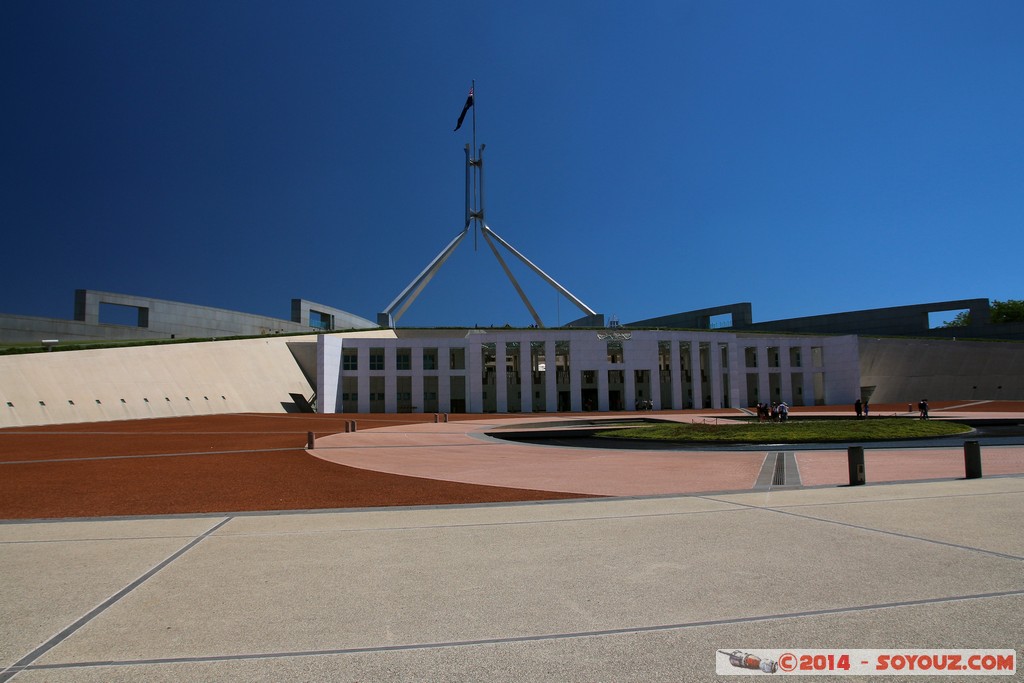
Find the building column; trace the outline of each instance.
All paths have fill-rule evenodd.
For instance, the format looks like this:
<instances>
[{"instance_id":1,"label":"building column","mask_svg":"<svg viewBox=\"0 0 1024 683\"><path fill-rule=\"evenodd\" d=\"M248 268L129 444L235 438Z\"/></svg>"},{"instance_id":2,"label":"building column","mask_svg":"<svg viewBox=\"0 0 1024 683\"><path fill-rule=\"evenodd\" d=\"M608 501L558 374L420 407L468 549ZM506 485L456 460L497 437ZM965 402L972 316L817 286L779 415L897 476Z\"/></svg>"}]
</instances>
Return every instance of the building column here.
<instances>
[{"instance_id":1,"label":"building column","mask_svg":"<svg viewBox=\"0 0 1024 683\"><path fill-rule=\"evenodd\" d=\"M717 341L712 340L709 344L708 350L709 360L709 371L711 375L711 380L710 384L712 396L711 408L722 408L724 403L723 398L722 386L721 365L721 352Z\"/></svg>"},{"instance_id":2,"label":"building column","mask_svg":"<svg viewBox=\"0 0 1024 683\"><path fill-rule=\"evenodd\" d=\"M771 394L770 389L768 358L767 346L759 340L756 349L757 358L758 392L758 398L761 403L766 403L771 404L774 400Z\"/></svg>"},{"instance_id":3,"label":"building column","mask_svg":"<svg viewBox=\"0 0 1024 683\"><path fill-rule=\"evenodd\" d=\"M508 413L508 380L506 360L506 342L503 338L495 343L495 380L496 402L496 412L502 414Z\"/></svg>"},{"instance_id":4,"label":"building column","mask_svg":"<svg viewBox=\"0 0 1024 683\"><path fill-rule=\"evenodd\" d=\"M547 408L546 412L557 412L558 408L557 372L556 357L556 345L554 339L549 339L545 341L545 361L546 365L545 380L545 384Z\"/></svg>"},{"instance_id":5,"label":"building column","mask_svg":"<svg viewBox=\"0 0 1024 683\"><path fill-rule=\"evenodd\" d=\"M702 393L701 368L700 359L700 343L698 339L692 339L690 345L691 379L692 401L694 408L699 409L703 409L704 405L704 397Z\"/></svg>"},{"instance_id":6,"label":"building column","mask_svg":"<svg viewBox=\"0 0 1024 683\"><path fill-rule=\"evenodd\" d=\"M792 391L792 368L790 364L790 347L779 344L779 361L781 400L790 406L794 406Z\"/></svg>"},{"instance_id":7,"label":"building column","mask_svg":"<svg viewBox=\"0 0 1024 683\"><path fill-rule=\"evenodd\" d=\"M466 368L465 373L466 381L466 413L481 413L483 406L482 398L483 384L482 380L483 372L481 343L469 339L466 348Z\"/></svg>"},{"instance_id":8,"label":"building column","mask_svg":"<svg viewBox=\"0 0 1024 683\"><path fill-rule=\"evenodd\" d=\"M624 376L623 399L625 410L636 410L636 392L635 371L632 366L627 366L623 371Z\"/></svg>"},{"instance_id":9,"label":"building column","mask_svg":"<svg viewBox=\"0 0 1024 683\"><path fill-rule=\"evenodd\" d=\"M598 403L597 408L599 412L608 412L610 408L609 395L608 396L609 388L608 374L609 370L606 364L602 364L596 371L597 379Z\"/></svg>"},{"instance_id":10,"label":"building column","mask_svg":"<svg viewBox=\"0 0 1024 683\"><path fill-rule=\"evenodd\" d=\"M317 377L316 381L317 407L317 413L336 413L341 412L342 403L340 395L343 375L342 364L343 343L341 339L324 335L317 335Z\"/></svg>"},{"instance_id":11,"label":"building column","mask_svg":"<svg viewBox=\"0 0 1024 683\"><path fill-rule=\"evenodd\" d=\"M451 413L451 347L444 347L438 347L438 411L441 413Z\"/></svg>"},{"instance_id":12,"label":"building column","mask_svg":"<svg viewBox=\"0 0 1024 683\"><path fill-rule=\"evenodd\" d=\"M369 347L360 347L357 354L358 380L358 413L370 413L370 405Z\"/></svg>"},{"instance_id":13,"label":"building column","mask_svg":"<svg viewBox=\"0 0 1024 683\"><path fill-rule=\"evenodd\" d=\"M384 404L386 413L397 414L397 388L396 365L397 348L388 344L384 349L384 387L385 397Z\"/></svg>"},{"instance_id":14,"label":"building column","mask_svg":"<svg viewBox=\"0 0 1024 683\"><path fill-rule=\"evenodd\" d=\"M413 347L409 349L412 356L411 361L411 387L413 412L425 413L424 402L424 391L423 386L424 382L423 359L423 351L422 347Z\"/></svg>"},{"instance_id":15,"label":"building column","mask_svg":"<svg viewBox=\"0 0 1024 683\"><path fill-rule=\"evenodd\" d=\"M531 342L528 340L521 340L519 353L521 409L523 413L533 413L533 406L532 372L531 359Z\"/></svg>"},{"instance_id":16,"label":"building column","mask_svg":"<svg viewBox=\"0 0 1024 683\"><path fill-rule=\"evenodd\" d=\"M743 367L745 360L742 356L740 346L731 341L728 345L729 364L728 368L730 408L738 408L746 402L746 391L745 368Z\"/></svg>"}]
</instances>

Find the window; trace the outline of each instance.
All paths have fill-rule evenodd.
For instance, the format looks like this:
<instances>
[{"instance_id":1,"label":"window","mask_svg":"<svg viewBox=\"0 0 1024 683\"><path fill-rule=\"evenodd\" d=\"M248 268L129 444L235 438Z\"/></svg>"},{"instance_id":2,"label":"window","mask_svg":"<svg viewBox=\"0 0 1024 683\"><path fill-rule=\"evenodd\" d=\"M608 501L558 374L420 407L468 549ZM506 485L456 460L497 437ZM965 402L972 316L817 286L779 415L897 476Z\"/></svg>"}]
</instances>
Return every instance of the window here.
<instances>
[{"instance_id":1,"label":"window","mask_svg":"<svg viewBox=\"0 0 1024 683\"><path fill-rule=\"evenodd\" d=\"M369 370L384 370L384 352L382 348L370 348Z\"/></svg>"},{"instance_id":2,"label":"window","mask_svg":"<svg viewBox=\"0 0 1024 683\"><path fill-rule=\"evenodd\" d=\"M437 348L423 348L423 370L438 370L438 365L437 360L438 356Z\"/></svg>"},{"instance_id":3,"label":"window","mask_svg":"<svg viewBox=\"0 0 1024 683\"><path fill-rule=\"evenodd\" d=\"M450 348L450 370L465 370L465 348Z\"/></svg>"},{"instance_id":4,"label":"window","mask_svg":"<svg viewBox=\"0 0 1024 683\"><path fill-rule=\"evenodd\" d=\"M358 371L358 358L357 351L354 349L343 351L342 366L344 371Z\"/></svg>"},{"instance_id":5,"label":"window","mask_svg":"<svg viewBox=\"0 0 1024 683\"><path fill-rule=\"evenodd\" d=\"M396 370L411 370L411 350L407 348L401 348L397 350L396 361Z\"/></svg>"}]
</instances>

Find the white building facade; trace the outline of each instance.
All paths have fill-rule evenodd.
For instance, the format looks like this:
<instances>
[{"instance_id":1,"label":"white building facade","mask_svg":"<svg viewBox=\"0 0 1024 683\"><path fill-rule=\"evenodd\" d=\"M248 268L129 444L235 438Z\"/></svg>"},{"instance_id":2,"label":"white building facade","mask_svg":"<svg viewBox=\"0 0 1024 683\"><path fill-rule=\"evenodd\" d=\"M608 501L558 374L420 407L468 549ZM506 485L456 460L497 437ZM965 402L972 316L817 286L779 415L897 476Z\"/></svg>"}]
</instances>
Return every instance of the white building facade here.
<instances>
[{"instance_id":1,"label":"white building facade","mask_svg":"<svg viewBox=\"0 0 1024 683\"><path fill-rule=\"evenodd\" d=\"M796 336L700 331L617 329L576 329L402 330L389 336L326 334L318 336L318 411L325 413L528 413L543 412L737 408L752 406L759 402L783 401L792 406L852 403L860 396L858 342L855 336Z\"/></svg>"}]
</instances>

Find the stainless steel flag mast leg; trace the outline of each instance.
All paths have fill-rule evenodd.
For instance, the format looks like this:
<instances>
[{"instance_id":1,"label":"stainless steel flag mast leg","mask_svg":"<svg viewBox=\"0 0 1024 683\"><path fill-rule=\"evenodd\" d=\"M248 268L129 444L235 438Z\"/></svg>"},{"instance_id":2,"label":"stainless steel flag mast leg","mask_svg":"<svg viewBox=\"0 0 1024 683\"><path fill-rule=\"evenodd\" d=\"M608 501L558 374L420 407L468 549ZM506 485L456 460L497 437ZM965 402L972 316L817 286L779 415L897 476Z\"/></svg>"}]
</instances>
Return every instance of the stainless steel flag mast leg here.
<instances>
[{"instance_id":1,"label":"stainless steel flag mast leg","mask_svg":"<svg viewBox=\"0 0 1024 683\"><path fill-rule=\"evenodd\" d=\"M537 327L544 327L542 321L523 290L520 286L509 268L497 249L487 230L481 230L485 240L507 276L511 282L536 323Z\"/></svg>"},{"instance_id":2,"label":"stainless steel flag mast leg","mask_svg":"<svg viewBox=\"0 0 1024 683\"><path fill-rule=\"evenodd\" d=\"M468 230L468 226L451 241L444 250L435 257L430 263L391 303L384 312L378 313L377 322L380 327L393 328L401 316L405 311L418 296L455 249L465 236ZM400 304L401 308L396 311Z\"/></svg>"},{"instance_id":3,"label":"stainless steel flag mast leg","mask_svg":"<svg viewBox=\"0 0 1024 683\"><path fill-rule=\"evenodd\" d=\"M485 224L481 228L484 233L492 236L511 253L546 281L550 285L567 298L582 311L589 316L598 315L594 311L528 259L510 244L498 235Z\"/></svg>"}]
</instances>

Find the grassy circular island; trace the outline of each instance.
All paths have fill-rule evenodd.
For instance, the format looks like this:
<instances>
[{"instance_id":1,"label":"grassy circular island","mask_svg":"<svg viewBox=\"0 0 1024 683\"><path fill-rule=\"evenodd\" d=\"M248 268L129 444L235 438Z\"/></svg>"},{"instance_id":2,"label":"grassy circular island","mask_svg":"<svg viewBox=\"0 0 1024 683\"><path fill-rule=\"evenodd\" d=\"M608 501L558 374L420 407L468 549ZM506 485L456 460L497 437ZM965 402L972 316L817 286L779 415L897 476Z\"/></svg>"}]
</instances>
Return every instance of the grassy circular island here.
<instances>
[{"instance_id":1,"label":"grassy circular island","mask_svg":"<svg viewBox=\"0 0 1024 683\"><path fill-rule=\"evenodd\" d=\"M941 437L970 432L972 427L954 422L900 418L873 418L864 420L845 419L823 420L792 420L782 423L667 423L607 430L595 433L596 437L691 443L723 443L746 444L771 443L831 443L885 441Z\"/></svg>"}]
</instances>

